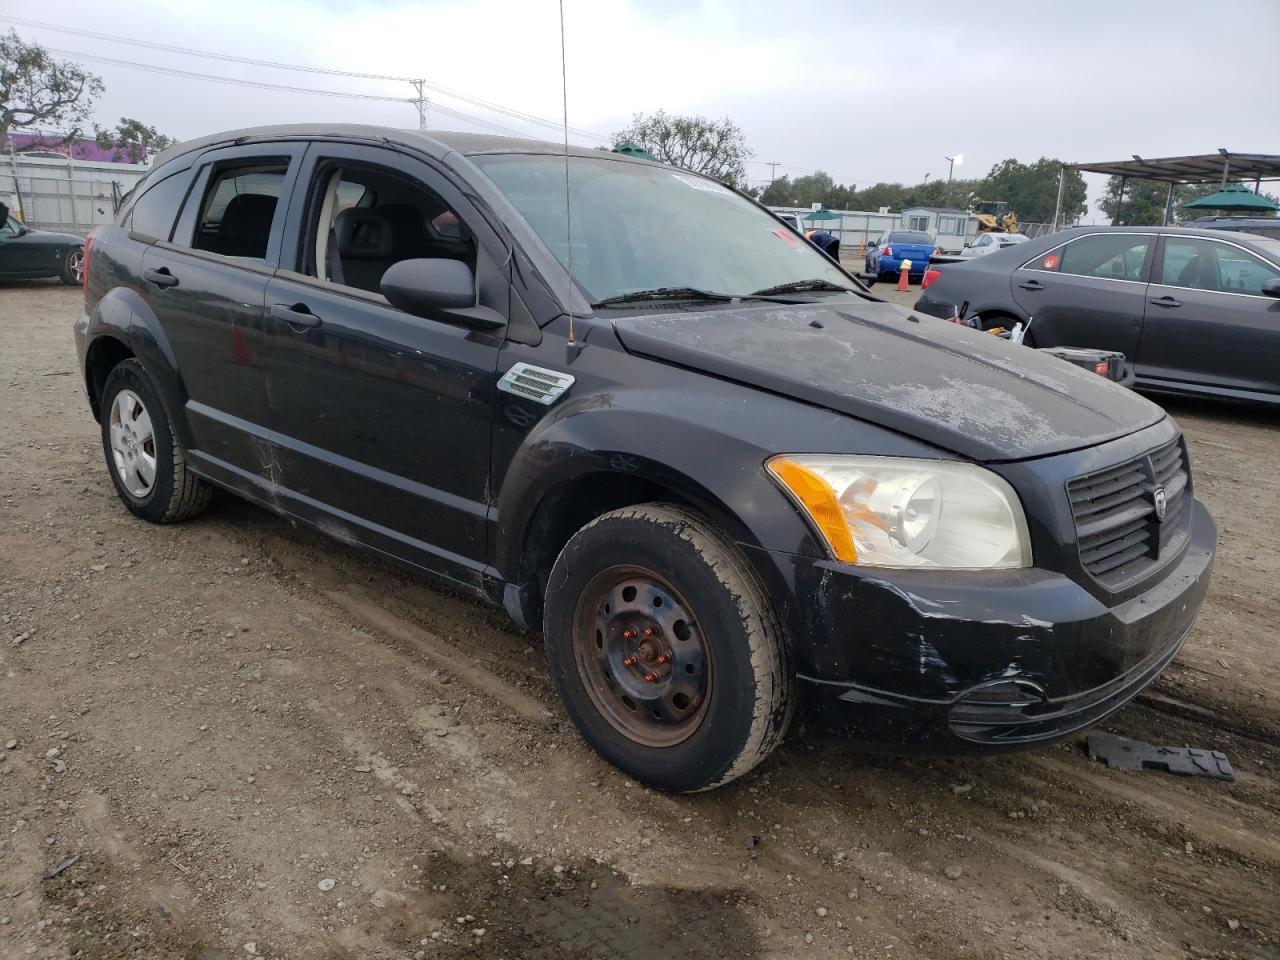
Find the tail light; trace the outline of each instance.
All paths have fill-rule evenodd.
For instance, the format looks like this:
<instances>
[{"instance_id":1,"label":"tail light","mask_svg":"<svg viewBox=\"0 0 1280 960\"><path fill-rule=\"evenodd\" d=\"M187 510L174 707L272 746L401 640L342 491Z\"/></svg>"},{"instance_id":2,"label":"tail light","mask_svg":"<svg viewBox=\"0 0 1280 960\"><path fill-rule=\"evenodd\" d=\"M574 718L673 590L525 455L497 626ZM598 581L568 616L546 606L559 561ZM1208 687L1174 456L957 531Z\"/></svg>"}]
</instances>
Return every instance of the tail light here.
<instances>
[{"instance_id":1,"label":"tail light","mask_svg":"<svg viewBox=\"0 0 1280 960\"><path fill-rule=\"evenodd\" d=\"M1097 374L1108 378L1110 374L1111 365L1109 360L1104 360L1095 364L1094 371Z\"/></svg>"},{"instance_id":2,"label":"tail light","mask_svg":"<svg viewBox=\"0 0 1280 960\"><path fill-rule=\"evenodd\" d=\"M922 282L922 290L928 288L941 274L941 270L929 266L925 271Z\"/></svg>"},{"instance_id":3,"label":"tail light","mask_svg":"<svg viewBox=\"0 0 1280 960\"><path fill-rule=\"evenodd\" d=\"M940 256L942 253L940 247L935 247L932 254L934 256Z\"/></svg>"},{"instance_id":4,"label":"tail light","mask_svg":"<svg viewBox=\"0 0 1280 960\"><path fill-rule=\"evenodd\" d=\"M881 255L887 257L893 257L893 251L892 246L886 244L881 251Z\"/></svg>"},{"instance_id":5,"label":"tail light","mask_svg":"<svg viewBox=\"0 0 1280 960\"><path fill-rule=\"evenodd\" d=\"M82 294L87 304L87 291L90 263L90 258L92 249L99 227L95 226L86 235L83 252L82 271Z\"/></svg>"}]
</instances>

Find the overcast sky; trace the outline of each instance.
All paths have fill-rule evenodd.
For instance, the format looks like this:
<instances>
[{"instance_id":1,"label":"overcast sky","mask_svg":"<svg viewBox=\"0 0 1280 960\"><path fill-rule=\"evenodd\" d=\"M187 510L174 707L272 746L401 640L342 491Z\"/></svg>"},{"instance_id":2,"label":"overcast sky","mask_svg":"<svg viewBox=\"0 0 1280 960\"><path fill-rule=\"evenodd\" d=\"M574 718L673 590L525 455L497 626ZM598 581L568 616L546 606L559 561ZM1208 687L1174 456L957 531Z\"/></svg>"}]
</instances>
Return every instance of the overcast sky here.
<instances>
[{"instance_id":1,"label":"overcast sky","mask_svg":"<svg viewBox=\"0 0 1280 960\"><path fill-rule=\"evenodd\" d=\"M1121 0L917 2L892 13L898 4L804 0L565 0L570 125L606 135L624 126L635 113L657 110L731 118L742 127L755 157L749 176L767 180L770 160L780 161L777 175L827 170L837 181L865 186L880 180L911 183L947 175L946 155L963 154L956 176L979 176L1005 156L1030 161L1045 155L1078 162L1230 150L1279 153L1280 3L1275 0L1164 0L1154 3ZM361 2L354 0L221 0L199 3L153 0L50 4L45 0L4 0L0 14L218 53L359 72L420 77L529 114L559 119L561 108L559 24L556 0L485 0L481 2ZM85 60L107 83L97 111L100 123L134 116L180 139L261 122L352 121L416 127L418 114L406 103L363 101L222 85ZM407 83L313 75L212 60L0 21L1 26L61 50L235 77L372 95L412 96ZM528 135L557 138L552 131L433 92L438 103ZM434 128L483 130L469 121L437 112L430 117ZM1257 37L1256 48L1214 49L1213 36ZM1101 178L1089 178L1091 209L1101 188Z\"/></svg>"}]
</instances>

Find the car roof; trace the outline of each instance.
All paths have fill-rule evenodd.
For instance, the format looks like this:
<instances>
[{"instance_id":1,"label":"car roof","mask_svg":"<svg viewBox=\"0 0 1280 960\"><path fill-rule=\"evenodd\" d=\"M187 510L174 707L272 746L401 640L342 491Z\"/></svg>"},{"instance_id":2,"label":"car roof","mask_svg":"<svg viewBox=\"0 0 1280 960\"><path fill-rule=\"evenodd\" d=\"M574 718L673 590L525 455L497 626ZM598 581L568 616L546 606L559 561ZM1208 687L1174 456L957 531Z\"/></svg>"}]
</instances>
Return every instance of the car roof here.
<instances>
[{"instance_id":1,"label":"car roof","mask_svg":"<svg viewBox=\"0 0 1280 960\"><path fill-rule=\"evenodd\" d=\"M566 149L563 143L516 137L448 131L415 131L385 126L359 124L303 123L261 126L221 132L182 142L158 154L151 163L154 168L184 154L214 146L277 140L306 139L337 140L375 140L412 148L437 158L456 152L468 156L511 153L563 155ZM645 164L654 163L642 158L590 148L568 146L570 156L595 157Z\"/></svg>"},{"instance_id":2,"label":"car roof","mask_svg":"<svg viewBox=\"0 0 1280 960\"><path fill-rule=\"evenodd\" d=\"M1229 232L1206 225L1183 227L1135 225L1131 226L1083 226L1066 229L1055 234L1045 235L1037 239L1060 238L1058 244L1074 237L1088 234L1112 232L1123 233L1139 233L1193 236L1208 239L1222 239L1223 234ZM1273 238L1241 231L1229 231L1233 240L1259 241L1270 243Z\"/></svg>"}]
</instances>

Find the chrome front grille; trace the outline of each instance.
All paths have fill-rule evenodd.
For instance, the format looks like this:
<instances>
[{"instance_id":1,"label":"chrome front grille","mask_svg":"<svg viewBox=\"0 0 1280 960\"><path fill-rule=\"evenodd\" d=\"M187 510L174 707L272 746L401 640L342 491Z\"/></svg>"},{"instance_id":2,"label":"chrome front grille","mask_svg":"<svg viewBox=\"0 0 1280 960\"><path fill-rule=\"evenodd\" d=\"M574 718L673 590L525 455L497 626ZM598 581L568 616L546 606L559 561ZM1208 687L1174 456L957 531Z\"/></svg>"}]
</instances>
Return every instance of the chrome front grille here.
<instances>
[{"instance_id":1,"label":"chrome front grille","mask_svg":"<svg viewBox=\"0 0 1280 960\"><path fill-rule=\"evenodd\" d=\"M1075 524L1081 562L1087 572L1107 588L1117 591L1136 581L1174 554L1188 536L1190 477L1184 445L1180 437L1144 455L1069 481L1067 488ZM1162 517L1157 503L1162 497L1164 505Z\"/></svg>"}]
</instances>

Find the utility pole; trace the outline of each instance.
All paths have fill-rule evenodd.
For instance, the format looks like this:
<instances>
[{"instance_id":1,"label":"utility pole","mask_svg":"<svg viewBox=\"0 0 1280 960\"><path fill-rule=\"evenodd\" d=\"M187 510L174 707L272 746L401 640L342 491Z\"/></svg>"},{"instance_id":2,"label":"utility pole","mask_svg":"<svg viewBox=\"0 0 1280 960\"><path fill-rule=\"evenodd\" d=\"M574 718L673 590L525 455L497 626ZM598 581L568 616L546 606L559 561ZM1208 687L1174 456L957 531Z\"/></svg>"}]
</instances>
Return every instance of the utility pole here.
<instances>
[{"instance_id":1,"label":"utility pole","mask_svg":"<svg viewBox=\"0 0 1280 960\"><path fill-rule=\"evenodd\" d=\"M410 101L417 109L419 117L419 131L425 132L427 128L427 124L428 114L427 115L428 101L424 94L425 79L416 79L409 81L415 89L417 93L417 97Z\"/></svg>"},{"instance_id":2,"label":"utility pole","mask_svg":"<svg viewBox=\"0 0 1280 960\"><path fill-rule=\"evenodd\" d=\"M773 183L776 179L776 167L780 165L780 162L775 161L766 162L766 165L770 166L771 170L770 183Z\"/></svg>"}]
</instances>

